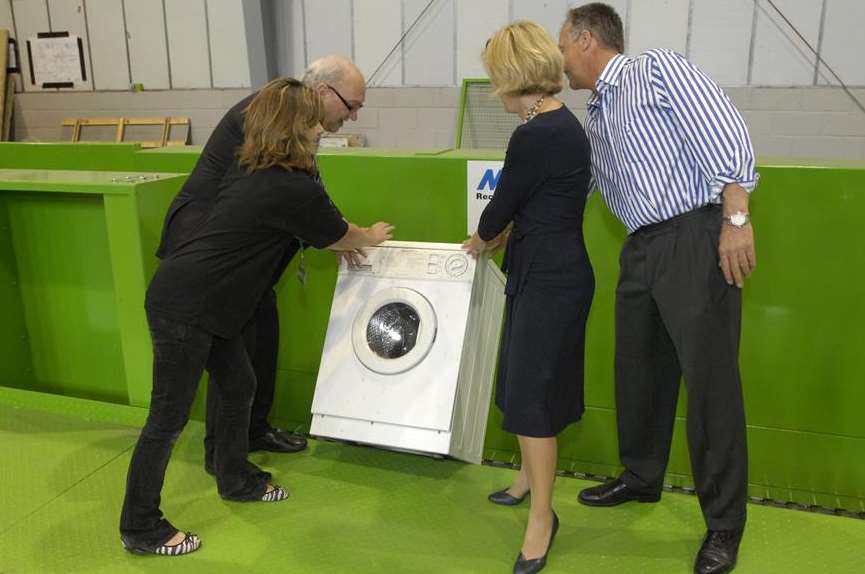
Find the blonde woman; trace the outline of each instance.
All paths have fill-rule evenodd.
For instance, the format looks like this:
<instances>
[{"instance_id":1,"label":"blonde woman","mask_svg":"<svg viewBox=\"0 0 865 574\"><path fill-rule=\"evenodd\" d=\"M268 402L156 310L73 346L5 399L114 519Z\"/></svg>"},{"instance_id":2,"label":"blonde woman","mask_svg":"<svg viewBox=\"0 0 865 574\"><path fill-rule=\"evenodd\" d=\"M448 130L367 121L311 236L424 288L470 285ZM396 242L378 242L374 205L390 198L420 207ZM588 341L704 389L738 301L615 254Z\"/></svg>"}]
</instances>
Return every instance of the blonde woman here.
<instances>
[{"instance_id":1,"label":"blonde woman","mask_svg":"<svg viewBox=\"0 0 865 574\"><path fill-rule=\"evenodd\" d=\"M244 139L235 163L224 177L218 199L206 221L183 243L162 261L148 289L145 304L154 350L153 388L149 415L131 459L120 526L122 546L133 552L174 556L196 551L202 542L195 534L181 532L165 519L159 508L163 480L173 445L186 423L202 371L208 370L220 393L219 423L216 434L215 470L219 495L228 500L278 502L288 497L285 489L270 483L270 476L247 461L250 406L257 382L241 334L263 296L299 248L300 241L319 249L352 250L379 243L391 237L392 226L379 222L367 230L346 222L315 178L315 153L322 130L323 104L314 91L290 77L272 81L259 91L244 112Z\"/></svg>"},{"instance_id":2,"label":"blonde woman","mask_svg":"<svg viewBox=\"0 0 865 574\"><path fill-rule=\"evenodd\" d=\"M522 463L520 471L510 488L489 495L491 503L517 505L530 495L531 508L522 546L513 569L518 574L537 572L543 569L559 523L551 504L557 459L557 435L583 415L583 366L585 326L594 290L594 275L582 238L583 213L590 180L589 140L579 122L555 96L563 87L562 55L544 29L529 21L518 21L499 30L489 41L482 54L483 63L507 112L518 114L524 123L517 127L510 139L495 195L483 212L476 232L463 247L476 256L494 251L506 241L507 302L496 389L496 404L504 413L503 429L518 436Z\"/></svg>"}]
</instances>

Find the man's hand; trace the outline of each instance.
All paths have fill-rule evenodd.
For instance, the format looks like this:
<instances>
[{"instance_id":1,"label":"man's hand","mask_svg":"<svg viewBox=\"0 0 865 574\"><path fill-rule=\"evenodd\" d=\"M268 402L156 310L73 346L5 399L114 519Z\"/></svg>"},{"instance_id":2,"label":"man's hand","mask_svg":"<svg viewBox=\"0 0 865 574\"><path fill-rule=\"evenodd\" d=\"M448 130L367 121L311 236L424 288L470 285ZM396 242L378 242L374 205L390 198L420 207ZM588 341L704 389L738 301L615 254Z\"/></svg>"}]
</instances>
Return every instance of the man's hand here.
<instances>
[{"instance_id":1,"label":"man's hand","mask_svg":"<svg viewBox=\"0 0 865 574\"><path fill-rule=\"evenodd\" d=\"M362 249L356 249L352 251L336 251L334 252L338 259L338 263L341 261L345 261L348 267L353 267L359 265L366 257L366 252Z\"/></svg>"},{"instance_id":2,"label":"man's hand","mask_svg":"<svg viewBox=\"0 0 865 574\"><path fill-rule=\"evenodd\" d=\"M752 225L748 223L741 227L737 227L726 223L722 223L719 242L719 265L728 284L743 288L745 279L751 274L756 265L756 258ZM729 216L737 212L748 213L749 196L746 190L737 184L729 184L724 187L722 194L724 216Z\"/></svg>"},{"instance_id":3,"label":"man's hand","mask_svg":"<svg viewBox=\"0 0 865 574\"><path fill-rule=\"evenodd\" d=\"M737 287L742 288L745 280L751 273L756 265L756 258L754 244L753 229L750 223L740 228L726 224L722 224L719 245L720 266L727 282L730 286L735 283Z\"/></svg>"}]
</instances>

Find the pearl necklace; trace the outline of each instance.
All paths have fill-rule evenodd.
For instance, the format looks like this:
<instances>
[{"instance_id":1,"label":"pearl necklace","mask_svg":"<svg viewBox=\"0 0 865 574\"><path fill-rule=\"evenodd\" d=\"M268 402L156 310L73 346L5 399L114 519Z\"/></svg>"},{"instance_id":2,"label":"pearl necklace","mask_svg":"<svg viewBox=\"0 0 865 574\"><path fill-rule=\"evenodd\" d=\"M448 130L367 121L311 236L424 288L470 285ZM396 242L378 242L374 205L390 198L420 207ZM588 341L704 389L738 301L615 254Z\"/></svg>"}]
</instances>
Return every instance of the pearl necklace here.
<instances>
[{"instance_id":1,"label":"pearl necklace","mask_svg":"<svg viewBox=\"0 0 865 574\"><path fill-rule=\"evenodd\" d=\"M527 110L526 117L523 123L526 123L535 117L538 113L545 100L545 95L543 95Z\"/></svg>"}]
</instances>

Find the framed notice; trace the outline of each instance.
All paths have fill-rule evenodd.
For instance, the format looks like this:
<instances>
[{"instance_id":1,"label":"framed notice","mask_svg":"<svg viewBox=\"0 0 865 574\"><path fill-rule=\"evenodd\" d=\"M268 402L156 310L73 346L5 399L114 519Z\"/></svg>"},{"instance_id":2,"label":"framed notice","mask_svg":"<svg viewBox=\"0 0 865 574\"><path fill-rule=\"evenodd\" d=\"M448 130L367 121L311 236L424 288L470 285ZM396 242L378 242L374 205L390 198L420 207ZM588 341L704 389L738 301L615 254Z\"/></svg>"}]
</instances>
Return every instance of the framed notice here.
<instances>
[{"instance_id":1,"label":"framed notice","mask_svg":"<svg viewBox=\"0 0 865 574\"><path fill-rule=\"evenodd\" d=\"M40 33L35 37L27 40L27 51L29 58L29 68L31 80L31 84L40 86L44 88L71 88L85 82L87 78L85 66L83 44L80 36L72 35L67 32L53 32L51 33Z\"/></svg>"}]
</instances>

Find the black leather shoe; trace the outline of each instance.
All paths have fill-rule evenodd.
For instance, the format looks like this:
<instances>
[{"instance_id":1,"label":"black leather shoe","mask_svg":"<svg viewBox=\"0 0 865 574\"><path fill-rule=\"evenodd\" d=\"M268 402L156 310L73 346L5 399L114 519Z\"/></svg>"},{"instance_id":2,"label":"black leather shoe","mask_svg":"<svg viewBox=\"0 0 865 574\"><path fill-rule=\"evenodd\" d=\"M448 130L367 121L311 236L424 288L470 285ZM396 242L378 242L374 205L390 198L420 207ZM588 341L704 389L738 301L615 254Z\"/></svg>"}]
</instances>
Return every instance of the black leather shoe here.
<instances>
[{"instance_id":1,"label":"black leather shoe","mask_svg":"<svg viewBox=\"0 0 865 574\"><path fill-rule=\"evenodd\" d=\"M585 505L603 507L615 506L630 501L646 502L647 503L660 501L660 492L640 491L627 486L620 478L618 478L598 486L584 489L578 494L578 501Z\"/></svg>"},{"instance_id":2,"label":"black leather shoe","mask_svg":"<svg viewBox=\"0 0 865 574\"><path fill-rule=\"evenodd\" d=\"M559 526L559 521L557 515L553 511L553 524L550 539L546 551L543 556L533 559L526 559L522 553L520 552L514 565L513 574L533 574L541 571L545 566L547 559L549 553Z\"/></svg>"},{"instance_id":3,"label":"black leather shoe","mask_svg":"<svg viewBox=\"0 0 865 574\"><path fill-rule=\"evenodd\" d=\"M249 452L266 451L282 453L292 453L301 451L307 448L307 440L303 437L291 434L284 431L274 430L249 441Z\"/></svg>"},{"instance_id":4,"label":"black leather shoe","mask_svg":"<svg viewBox=\"0 0 865 574\"><path fill-rule=\"evenodd\" d=\"M694 574L724 574L732 571L735 566L739 547L744 531L744 527L730 530L708 531L697 557L694 568Z\"/></svg>"},{"instance_id":5,"label":"black leather shoe","mask_svg":"<svg viewBox=\"0 0 865 574\"><path fill-rule=\"evenodd\" d=\"M515 497L509 494L506 489L505 489L491 493L488 497L489 501L495 504L509 506L516 506L523 502L529 493L528 489L522 497Z\"/></svg>"}]
</instances>

